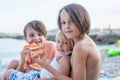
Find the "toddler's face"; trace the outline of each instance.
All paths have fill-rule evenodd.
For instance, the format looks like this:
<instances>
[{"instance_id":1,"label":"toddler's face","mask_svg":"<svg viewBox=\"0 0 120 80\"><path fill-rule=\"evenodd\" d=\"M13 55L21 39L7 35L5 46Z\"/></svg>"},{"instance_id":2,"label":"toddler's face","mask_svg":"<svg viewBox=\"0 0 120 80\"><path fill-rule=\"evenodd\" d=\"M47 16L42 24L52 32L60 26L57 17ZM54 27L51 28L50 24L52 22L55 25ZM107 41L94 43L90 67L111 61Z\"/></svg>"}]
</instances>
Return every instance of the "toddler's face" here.
<instances>
[{"instance_id":1,"label":"toddler's face","mask_svg":"<svg viewBox=\"0 0 120 80\"><path fill-rule=\"evenodd\" d=\"M65 40L66 39L62 38L62 36L58 36L56 41L58 42L56 44L58 53L63 54L72 50L72 48L70 42Z\"/></svg>"},{"instance_id":2,"label":"toddler's face","mask_svg":"<svg viewBox=\"0 0 120 80\"><path fill-rule=\"evenodd\" d=\"M46 42L46 37L41 33L37 31L30 27L28 29L27 27L26 36L26 41L29 43L33 43L33 42L37 44L40 48L43 48L44 46L45 40Z\"/></svg>"}]
</instances>

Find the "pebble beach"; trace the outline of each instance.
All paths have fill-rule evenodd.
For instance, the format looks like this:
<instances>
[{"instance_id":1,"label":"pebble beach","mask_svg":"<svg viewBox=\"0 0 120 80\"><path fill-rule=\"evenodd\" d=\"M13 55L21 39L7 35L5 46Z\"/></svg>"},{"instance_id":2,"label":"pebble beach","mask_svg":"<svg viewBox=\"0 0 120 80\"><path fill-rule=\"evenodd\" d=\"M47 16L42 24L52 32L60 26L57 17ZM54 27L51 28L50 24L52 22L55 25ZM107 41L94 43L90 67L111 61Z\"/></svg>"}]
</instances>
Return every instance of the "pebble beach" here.
<instances>
[{"instance_id":1,"label":"pebble beach","mask_svg":"<svg viewBox=\"0 0 120 80\"><path fill-rule=\"evenodd\" d=\"M120 80L120 56L110 57L106 54L103 54L102 57L102 67L101 68L99 80ZM1 80L2 80L2 78L0 79Z\"/></svg>"},{"instance_id":2,"label":"pebble beach","mask_svg":"<svg viewBox=\"0 0 120 80\"><path fill-rule=\"evenodd\" d=\"M100 80L120 80L120 56L110 57L106 54L105 54L103 55L102 56L102 65L100 75Z\"/></svg>"},{"instance_id":3,"label":"pebble beach","mask_svg":"<svg viewBox=\"0 0 120 80\"><path fill-rule=\"evenodd\" d=\"M20 54L19 56L19 54L23 45L25 44L24 40L8 39L0 39L0 44L3 46L0 46L0 60L1 58L0 62L1 60L0 65L0 80L2 80L2 77L5 70L10 60L15 59L13 58L19 59ZM113 57L109 57L107 53L103 54L102 55L102 65L99 77L100 80L120 80L120 79L119 75L120 77L120 56ZM99 45L100 50L103 50L107 48L107 47L109 48L113 48L116 46L114 45L103 45L101 46ZM119 79L115 79L115 78L119 78ZM7 49L9 50L6 50Z\"/></svg>"}]
</instances>

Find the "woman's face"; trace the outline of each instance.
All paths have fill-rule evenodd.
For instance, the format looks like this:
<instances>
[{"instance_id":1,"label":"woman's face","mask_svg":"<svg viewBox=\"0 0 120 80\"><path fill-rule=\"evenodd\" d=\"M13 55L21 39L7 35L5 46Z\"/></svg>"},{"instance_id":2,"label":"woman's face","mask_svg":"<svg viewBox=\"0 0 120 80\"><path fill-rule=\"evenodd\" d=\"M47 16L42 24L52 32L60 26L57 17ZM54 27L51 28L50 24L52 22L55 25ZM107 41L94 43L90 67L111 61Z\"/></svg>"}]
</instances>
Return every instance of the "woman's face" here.
<instances>
[{"instance_id":1,"label":"woman's face","mask_svg":"<svg viewBox=\"0 0 120 80\"><path fill-rule=\"evenodd\" d=\"M64 10L63 9L60 15L61 23L61 27L63 32L67 37L68 38L72 38L72 39L80 35L80 32L78 28L70 17L68 13Z\"/></svg>"},{"instance_id":2,"label":"woman's face","mask_svg":"<svg viewBox=\"0 0 120 80\"><path fill-rule=\"evenodd\" d=\"M41 33L35 30L31 27L27 28L26 34L26 38L25 38L28 43L35 43L41 48L45 47L44 46L45 40L46 42L46 37Z\"/></svg>"}]
</instances>

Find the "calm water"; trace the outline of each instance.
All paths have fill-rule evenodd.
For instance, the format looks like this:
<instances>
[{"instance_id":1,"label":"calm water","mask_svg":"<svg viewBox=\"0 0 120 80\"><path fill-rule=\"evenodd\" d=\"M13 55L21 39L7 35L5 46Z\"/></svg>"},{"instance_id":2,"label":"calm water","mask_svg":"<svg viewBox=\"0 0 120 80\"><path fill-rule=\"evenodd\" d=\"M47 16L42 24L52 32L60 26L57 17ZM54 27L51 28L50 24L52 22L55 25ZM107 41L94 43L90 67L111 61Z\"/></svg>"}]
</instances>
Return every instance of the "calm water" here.
<instances>
[{"instance_id":1,"label":"calm water","mask_svg":"<svg viewBox=\"0 0 120 80\"><path fill-rule=\"evenodd\" d=\"M14 59L19 59L20 55L20 53L23 47L26 43L24 40L10 39L0 39L0 57L1 61L0 66L0 76L3 75L3 74L5 71L10 61ZM105 45L99 45L99 49L104 49L104 48L109 46Z\"/></svg>"},{"instance_id":2,"label":"calm water","mask_svg":"<svg viewBox=\"0 0 120 80\"><path fill-rule=\"evenodd\" d=\"M3 74L9 62L13 59L19 59L20 54L20 50L21 51L23 47L26 42L24 40L10 39L0 39L0 57L1 61L0 66L0 76Z\"/></svg>"}]
</instances>

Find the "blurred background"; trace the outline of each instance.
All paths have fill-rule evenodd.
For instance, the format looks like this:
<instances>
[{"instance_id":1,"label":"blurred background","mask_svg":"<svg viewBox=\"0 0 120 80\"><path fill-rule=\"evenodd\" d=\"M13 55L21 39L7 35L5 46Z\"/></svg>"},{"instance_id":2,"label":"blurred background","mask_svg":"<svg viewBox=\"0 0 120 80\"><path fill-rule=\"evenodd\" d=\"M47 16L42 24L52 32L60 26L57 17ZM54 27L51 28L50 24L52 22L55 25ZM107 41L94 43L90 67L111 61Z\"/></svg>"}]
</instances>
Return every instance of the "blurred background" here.
<instances>
[{"instance_id":1,"label":"blurred background","mask_svg":"<svg viewBox=\"0 0 120 80\"><path fill-rule=\"evenodd\" d=\"M101 71L100 76L102 78L114 78L119 76L120 74L120 62L119 64L120 59L119 55L120 55L120 9L120 0L18 0L0 0L0 47L0 77L3 75L9 63L12 59L19 59L21 50L26 43L24 40L23 35L23 29L26 24L30 21L35 20L40 20L44 23L47 28L48 34L47 39L50 40L55 41L55 36L58 30L57 23L57 19L59 10L64 6L71 3L77 3L83 5L87 10L90 15L91 19L91 29L88 35L93 39L98 46L98 47L101 52L102 58L103 58L103 62ZM112 57L111 55L112 53Z\"/></svg>"}]
</instances>

